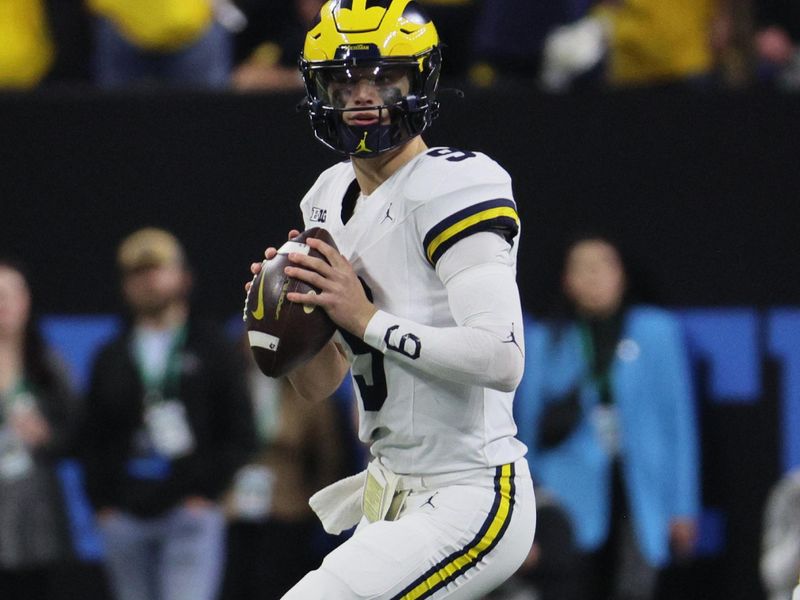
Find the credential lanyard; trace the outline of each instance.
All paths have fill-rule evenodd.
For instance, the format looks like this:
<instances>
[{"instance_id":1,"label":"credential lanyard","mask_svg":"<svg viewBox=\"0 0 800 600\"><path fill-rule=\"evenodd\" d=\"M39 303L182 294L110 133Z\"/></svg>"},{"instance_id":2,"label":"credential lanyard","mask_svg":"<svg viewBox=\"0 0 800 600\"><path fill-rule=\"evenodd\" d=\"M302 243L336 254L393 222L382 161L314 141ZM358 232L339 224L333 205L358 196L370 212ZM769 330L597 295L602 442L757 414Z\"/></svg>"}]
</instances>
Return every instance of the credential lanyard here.
<instances>
[{"instance_id":1,"label":"credential lanyard","mask_svg":"<svg viewBox=\"0 0 800 600\"><path fill-rule=\"evenodd\" d=\"M578 325L581 336L581 343L584 355L589 371L588 377L596 386L601 395L601 399L610 394L610 365L600 373L596 373L596 365L595 346L589 326L586 322L582 322Z\"/></svg>"},{"instance_id":2,"label":"credential lanyard","mask_svg":"<svg viewBox=\"0 0 800 600\"><path fill-rule=\"evenodd\" d=\"M184 324L175 332L170 349L167 355L165 368L159 372L147 371L145 358L140 354L145 350L139 344L135 344L135 354L137 367L145 390L144 403L149 406L178 395L180 385L181 363L181 356L187 335L187 328Z\"/></svg>"},{"instance_id":3,"label":"credential lanyard","mask_svg":"<svg viewBox=\"0 0 800 600\"><path fill-rule=\"evenodd\" d=\"M29 384L24 376L20 377L8 393L0 393L0 427L2 427L18 401L29 396L31 389Z\"/></svg>"}]
</instances>

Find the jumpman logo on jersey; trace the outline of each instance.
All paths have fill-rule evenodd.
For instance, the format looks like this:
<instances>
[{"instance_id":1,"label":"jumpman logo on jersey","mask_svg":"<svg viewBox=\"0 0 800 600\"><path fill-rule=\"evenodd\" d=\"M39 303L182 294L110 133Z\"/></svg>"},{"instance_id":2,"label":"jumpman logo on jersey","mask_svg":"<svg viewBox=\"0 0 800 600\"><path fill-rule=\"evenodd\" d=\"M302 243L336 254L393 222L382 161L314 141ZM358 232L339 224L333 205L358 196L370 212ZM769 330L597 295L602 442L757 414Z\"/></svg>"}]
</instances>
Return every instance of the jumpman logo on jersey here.
<instances>
[{"instance_id":1,"label":"jumpman logo on jersey","mask_svg":"<svg viewBox=\"0 0 800 600\"><path fill-rule=\"evenodd\" d=\"M385 214L380 223L384 223L387 219L393 222L395 217L391 216L390 212L393 203L390 202L389 206L388 206Z\"/></svg>"},{"instance_id":2,"label":"jumpman logo on jersey","mask_svg":"<svg viewBox=\"0 0 800 600\"><path fill-rule=\"evenodd\" d=\"M514 328L514 324L512 323L511 331L510 332L507 339L503 340L503 343L511 343L513 344L522 352L521 348L518 343L515 336Z\"/></svg>"},{"instance_id":3,"label":"jumpman logo on jersey","mask_svg":"<svg viewBox=\"0 0 800 600\"><path fill-rule=\"evenodd\" d=\"M366 140L368 135L368 131L365 131L362 138L359 143L355 151L356 153L365 152L373 152L366 145Z\"/></svg>"},{"instance_id":4,"label":"jumpman logo on jersey","mask_svg":"<svg viewBox=\"0 0 800 600\"><path fill-rule=\"evenodd\" d=\"M436 508L432 501L434 497L438 494L438 491L431 495L421 506L420 504L420 508L426 505L430 505L434 510Z\"/></svg>"}]
</instances>

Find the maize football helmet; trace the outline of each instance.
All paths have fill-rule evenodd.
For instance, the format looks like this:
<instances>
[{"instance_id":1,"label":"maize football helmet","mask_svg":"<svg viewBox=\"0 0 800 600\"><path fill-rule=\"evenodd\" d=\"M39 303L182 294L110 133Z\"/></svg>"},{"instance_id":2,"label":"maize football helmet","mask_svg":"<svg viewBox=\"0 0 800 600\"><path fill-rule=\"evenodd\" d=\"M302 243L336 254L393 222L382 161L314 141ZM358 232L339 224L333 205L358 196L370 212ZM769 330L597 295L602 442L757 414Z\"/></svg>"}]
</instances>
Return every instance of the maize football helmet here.
<instances>
[{"instance_id":1,"label":"maize football helmet","mask_svg":"<svg viewBox=\"0 0 800 600\"><path fill-rule=\"evenodd\" d=\"M423 132L439 112L436 96L441 64L439 37L434 25L415 0L330 0L323 5L318 18L307 35L299 65L307 92L306 105L315 137L329 147L347 155L368 158L397 147Z\"/></svg>"}]
</instances>

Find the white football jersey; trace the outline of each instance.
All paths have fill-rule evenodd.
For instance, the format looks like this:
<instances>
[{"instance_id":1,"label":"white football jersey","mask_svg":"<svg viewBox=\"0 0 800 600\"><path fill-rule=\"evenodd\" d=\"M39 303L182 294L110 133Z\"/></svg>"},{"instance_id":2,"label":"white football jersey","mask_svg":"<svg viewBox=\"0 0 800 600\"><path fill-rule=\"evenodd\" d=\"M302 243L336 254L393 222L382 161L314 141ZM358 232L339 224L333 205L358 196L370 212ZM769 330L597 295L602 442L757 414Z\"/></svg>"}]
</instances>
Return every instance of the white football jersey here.
<instances>
[{"instance_id":1,"label":"white football jersey","mask_svg":"<svg viewBox=\"0 0 800 600\"><path fill-rule=\"evenodd\" d=\"M434 267L439 258L462 238L480 231L493 231L503 235L512 246L512 259L516 261L518 221L509 174L486 155L447 148L432 148L408 162L368 197L360 199L351 217L343 223L342 212L343 199L356 176L350 162L340 163L324 171L300 203L306 227L321 226L330 232L341 253L350 261L378 309L432 327L456 327L448 302L447 292ZM388 468L400 474L436 474L511 463L525 455L525 445L515 439L516 429L512 413L513 392L504 392L424 375L371 347L351 334L343 334L359 404L359 437ZM405 336L400 350L408 356L425 350L413 336Z\"/></svg>"}]
</instances>

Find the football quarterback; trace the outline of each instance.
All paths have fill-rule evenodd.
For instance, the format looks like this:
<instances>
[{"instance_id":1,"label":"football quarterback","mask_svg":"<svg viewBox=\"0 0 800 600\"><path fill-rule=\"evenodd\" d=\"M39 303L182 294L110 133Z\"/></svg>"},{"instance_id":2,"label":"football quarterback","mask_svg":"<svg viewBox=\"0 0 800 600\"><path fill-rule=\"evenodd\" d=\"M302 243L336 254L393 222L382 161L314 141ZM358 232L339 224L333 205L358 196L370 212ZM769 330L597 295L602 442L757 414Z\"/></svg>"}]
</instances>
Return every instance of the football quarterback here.
<instances>
[{"instance_id":1,"label":"football quarterback","mask_svg":"<svg viewBox=\"0 0 800 600\"><path fill-rule=\"evenodd\" d=\"M438 113L437 88L443 56L436 27L414 0L332 0L324 4L307 37L299 65L307 91L305 105L315 138L350 159L325 170L300 202L305 227L325 227L336 242L337 250L316 238L306 241L328 260L295 252L285 272L321 290L316 295L288 294L288 300L322 307L339 328L326 347L287 376L300 394L308 400L326 399L350 372L357 395L360 440L369 447L371 459L364 471L317 492L309 501L328 532L337 533L357 525L355 533L285 595L284 599L480 599L510 576L530 553L535 526L535 501L523 445L517 438L511 403L524 366L522 315L515 274L520 225L509 174L485 154L448 147L428 147L421 137Z\"/></svg>"}]
</instances>

